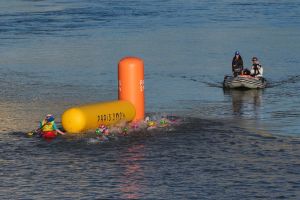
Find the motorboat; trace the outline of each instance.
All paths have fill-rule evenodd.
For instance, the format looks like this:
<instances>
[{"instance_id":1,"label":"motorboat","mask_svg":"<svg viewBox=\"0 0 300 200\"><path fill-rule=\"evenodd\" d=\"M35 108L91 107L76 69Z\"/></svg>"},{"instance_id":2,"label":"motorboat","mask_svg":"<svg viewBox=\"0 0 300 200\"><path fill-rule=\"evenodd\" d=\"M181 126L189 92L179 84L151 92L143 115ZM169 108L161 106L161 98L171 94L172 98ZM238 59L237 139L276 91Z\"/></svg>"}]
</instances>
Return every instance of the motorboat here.
<instances>
[{"instance_id":1,"label":"motorboat","mask_svg":"<svg viewBox=\"0 0 300 200\"><path fill-rule=\"evenodd\" d=\"M223 84L223 88L228 89L232 89L236 88L243 89L261 89L266 87L267 86L267 82L265 78L261 77L254 77L250 75L239 75L235 77L230 75L226 75L224 78Z\"/></svg>"}]
</instances>

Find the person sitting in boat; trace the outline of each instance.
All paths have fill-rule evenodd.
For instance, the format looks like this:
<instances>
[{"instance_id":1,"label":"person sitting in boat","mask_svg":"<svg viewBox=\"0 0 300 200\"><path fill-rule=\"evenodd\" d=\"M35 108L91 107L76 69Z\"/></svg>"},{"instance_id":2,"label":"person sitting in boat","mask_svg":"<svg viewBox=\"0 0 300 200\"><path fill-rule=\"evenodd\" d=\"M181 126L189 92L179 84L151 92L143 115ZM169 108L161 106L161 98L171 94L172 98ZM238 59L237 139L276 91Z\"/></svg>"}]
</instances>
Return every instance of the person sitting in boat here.
<instances>
[{"instance_id":1,"label":"person sitting in boat","mask_svg":"<svg viewBox=\"0 0 300 200\"><path fill-rule=\"evenodd\" d=\"M251 71L249 69L245 68L242 73L244 75L250 75L251 73Z\"/></svg>"},{"instance_id":2,"label":"person sitting in boat","mask_svg":"<svg viewBox=\"0 0 300 200\"><path fill-rule=\"evenodd\" d=\"M263 75L263 68L260 64L257 57L253 57L252 60L253 64L252 62L252 66L250 71L250 75L254 77L262 77Z\"/></svg>"},{"instance_id":3,"label":"person sitting in boat","mask_svg":"<svg viewBox=\"0 0 300 200\"><path fill-rule=\"evenodd\" d=\"M243 60L239 52L240 51L236 51L234 56L232 60L232 71L235 78L236 76L241 74L243 70Z\"/></svg>"},{"instance_id":4,"label":"person sitting in boat","mask_svg":"<svg viewBox=\"0 0 300 200\"><path fill-rule=\"evenodd\" d=\"M57 133L64 135L65 133L59 130L56 125L54 116L51 114L47 114L45 118L40 123L41 136L44 137L44 136L47 137L52 138L56 137Z\"/></svg>"}]
</instances>

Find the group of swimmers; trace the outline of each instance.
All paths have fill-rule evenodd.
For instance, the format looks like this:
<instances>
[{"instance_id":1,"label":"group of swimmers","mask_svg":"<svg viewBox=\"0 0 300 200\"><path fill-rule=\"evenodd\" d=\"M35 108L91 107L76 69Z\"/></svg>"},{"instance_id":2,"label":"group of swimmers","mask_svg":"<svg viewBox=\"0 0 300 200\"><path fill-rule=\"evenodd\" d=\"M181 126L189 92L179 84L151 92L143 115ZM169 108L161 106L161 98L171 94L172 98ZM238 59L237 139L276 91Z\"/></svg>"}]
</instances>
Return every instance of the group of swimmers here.
<instances>
[{"instance_id":1,"label":"group of swimmers","mask_svg":"<svg viewBox=\"0 0 300 200\"><path fill-rule=\"evenodd\" d=\"M102 124L97 128L95 132L97 136L97 138L101 141L107 141L111 138L115 138L119 136L126 136L131 134L135 132L141 132L150 131L156 129L160 129L170 127L174 125L179 124L179 118L174 116L163 116L159 119L154 118L156 117L149 118L151 117L146 117L145 120L137 122L125 123L127 122L121 122L112 126L107 126Z\"/></svg>"},{"instance_id":2,"label":"group of swimmers","mask_svg":"<svg viewBox=\"0 0 300 200\"><path fill-rule=\"evenodd\" d=\"M252 65L250 70L246 68L244 70L243 61L243 60L241 56L239 51L236 51L234 56L232 60L232 72L234 76L235 77L239 75L249 75L255 77L262 77L263 75L263 67L261 66L257 57L253 57L252 60Z\"/></svg>"},{"instance_id":3,"label":"group of swimmers","mask_svg":"<svg viewBox=\"0 0 300 200\"><path fill-rule=\"evenodd\" d=\"M150 117L146 117L143 121L127 123L125 122L120 122L112 126L108 126L101 124L95 131L97 138L101 141L106 141L113 137L130 135L129 134L134 132L149 131L154 129L170 127L171 126L179 123L179 118L175 116L171 116L167 115L168 116L163 116L158 118L154 116ZM44 119L40 123L39 128L31 132L27 133L28 136L31 136L35 134L46 139L51 139L55 138L58 134L65 135L64 131L59 130L55 122L55 117L51 114L47 114Z\"/></svg>"}]
</instances>

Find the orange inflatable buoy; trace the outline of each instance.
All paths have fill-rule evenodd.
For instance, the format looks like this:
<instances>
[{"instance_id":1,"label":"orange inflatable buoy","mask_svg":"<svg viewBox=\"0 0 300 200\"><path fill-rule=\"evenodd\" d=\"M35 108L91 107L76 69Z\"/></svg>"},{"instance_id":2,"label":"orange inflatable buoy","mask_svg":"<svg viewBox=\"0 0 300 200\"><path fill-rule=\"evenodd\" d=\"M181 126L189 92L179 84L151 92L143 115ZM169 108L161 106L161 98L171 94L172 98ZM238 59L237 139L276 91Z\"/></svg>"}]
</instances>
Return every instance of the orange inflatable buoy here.
<instances>
[{"instance_id":1,"label":"orange inflatable buoy","mask_svg":"<svg viewBox=\"0 0 300 200\"><path fill-rule=\"evenodd\" d=\"M135 117L133 121L137 121L145 119L144 118L144 114L145 110L144 105L144 63L142 59L135 57L124 57L126 58L121 59L118 66L118 87L119 85L118 92L119 100L125 100L131 102L134 106L136 110L136 114Z\"/></svg>"}]
</instances>

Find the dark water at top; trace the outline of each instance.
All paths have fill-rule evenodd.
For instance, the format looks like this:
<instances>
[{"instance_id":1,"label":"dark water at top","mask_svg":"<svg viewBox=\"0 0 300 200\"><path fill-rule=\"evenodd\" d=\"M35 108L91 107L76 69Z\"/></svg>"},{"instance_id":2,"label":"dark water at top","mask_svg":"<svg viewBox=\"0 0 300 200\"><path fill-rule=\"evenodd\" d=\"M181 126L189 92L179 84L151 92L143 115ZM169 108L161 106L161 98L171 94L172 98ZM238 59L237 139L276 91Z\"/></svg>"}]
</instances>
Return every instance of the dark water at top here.
<instances>
[{"instance_id":1,"label":"dark water at top","mask_svg":"<svg viewBox=\"0 0 300 200\"><path fill-rule=\"evenodd\" d=\"M300 127L300 100L299 96L300 80L299 64L300 60L300 1L186 1L181 0L167 1L68 1L64 0L48 1L13 0L8 2L0 2L0 151L1 176L0 199L198 199L299 199L300 175L300 147L299 143ZM25 138L24 133L35 128L42 117L47 113L53 113L59 121L63 111L69 107L89 102L113 100L117 98L117 65L120 59L129 55L141 57L145 62L146 109L148 115L170 114L179 116L184 122L170 131L157 131L123 138L103 144L93 143L88 136L67 136L48 142L35 138ZM270 86L264 90L234 91L223 91L221 85L224 75L230 73L231 59L235 50L240 50L245 64L249 68L251 56L258 56Z\"/></svg>"}]
</instances>

